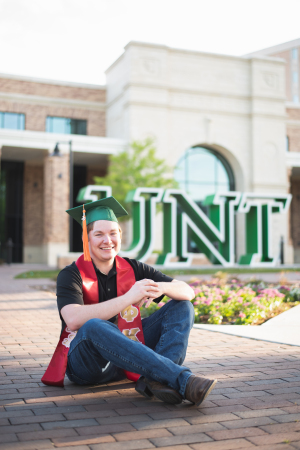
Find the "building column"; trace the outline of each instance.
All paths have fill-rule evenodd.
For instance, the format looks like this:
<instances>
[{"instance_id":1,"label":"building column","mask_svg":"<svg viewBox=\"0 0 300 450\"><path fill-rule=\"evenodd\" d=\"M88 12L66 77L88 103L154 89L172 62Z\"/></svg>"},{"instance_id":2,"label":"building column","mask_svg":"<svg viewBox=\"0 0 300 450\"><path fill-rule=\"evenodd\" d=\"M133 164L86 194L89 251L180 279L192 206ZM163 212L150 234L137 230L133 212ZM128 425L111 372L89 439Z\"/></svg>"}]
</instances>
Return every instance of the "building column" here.
<instances>
[{"instance_id":1,"label":"building column","mask_svg":"<svg viewBox=\"0 0 300 450\"><path fill-rule=\"evenodd\" d=\"M287 238L284 247L284 252L285 264L290 263L288 264L293 264L295 261L295 256L293 239L292 234L292 202L291 205L287 214L288 228L287 234ZM287 173L287 178L289 187L289 191L293 196L292 191L292 168L288 166ZM292 200L293 202L293 198L292 196Z\"/></svg>"},{"instance_id":2,"label":"building column","mask_svg":"<svg viewBox=\"0 0 300 450\"><path fill-rule=\"evenodd\" d=\"M300 224L299 220L300 214L300 175L297 167L294 174L293 171L289 171L290 173L290 192L292 195L292 200L290 209L289 214L290 212L290 231L291 241L294 253L294 263L299 264L300 260Z\"/></svg>"},{"instance_id":3,"label":"building column","mask_svg":"<svg viewBox=\"0 0 300 450\"><path fill-rule=\"evenodd\" d=\"M23 197L23 263L44 263L43 244L44 220L44 214L43 210L44 198L44 182L43 178L44 174L44 169L42 164L32 163L29 161L25 161L24 166Z\"/></svg>"},{"instance_id":4,"label":"building column","mask_svg":"<svg viewBox=\"0 0 300 450\"><path fill-rule=\"evenodd\" d=\"M251 66L251 133L249 137L251 144L251 191L261 194L273 194L275 199L279 193L286 194L290 191L286 168L286 122L285 87L284 83L285 71L284 65L279 61L270 61L254 58L249 61ZM287 214L272 214L272 243L271 256L278 258L280 254L280 245L282 237L285 244L285 264L293 264L293 252L288 243L289 237L289 223Z\"/></svg>"},{"instance_id":5,"label":"building column","mask_svg":"<svg viewBox=\"0 0 300 450\"><path fill-rule=\"evenodd\" d=\"M69 215L65 212L69 207L69 182L70 178L69 169L69 155L64 153L61 157L53 156L47 156L44 161L44 225L43 242L44 262L51 266L57 266L57 255L64 254L69 251Z\"/></svg>"}]
</instances>

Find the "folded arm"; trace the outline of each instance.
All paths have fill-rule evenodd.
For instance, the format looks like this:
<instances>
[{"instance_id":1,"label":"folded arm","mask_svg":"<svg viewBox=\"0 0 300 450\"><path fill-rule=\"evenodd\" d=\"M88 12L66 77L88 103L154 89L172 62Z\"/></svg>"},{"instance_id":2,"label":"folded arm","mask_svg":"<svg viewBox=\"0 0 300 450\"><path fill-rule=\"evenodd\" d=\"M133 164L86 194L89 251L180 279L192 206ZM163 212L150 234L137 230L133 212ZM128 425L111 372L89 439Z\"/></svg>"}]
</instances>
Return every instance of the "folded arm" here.
<instances>
[{"instance_id":1,"label":"folded arm","mask_svg":"<svg viewBox=\"0 0 300 450\"><path fill-rule=\"evenodd\" d=\"M135 283L127 293L123 295L104 302L91 305L68 304L61 309L61 314L65 322L70 330L76 331L90 319L97 318L104 320L108 320L130 305L138 303L145 298L154 299L160 296L160 290L157 283L152 280L145 279Z\"/></svg>"},{"instance_id":2,"label":"folded arm","mask_svg":"<svg viewBox=\"0 0 300 450\"><path fill-rule=\"evenodd\" d=\"M159 295L165 295L175 300L180 300L191 301L195 296L194 290L186 283L175 279L171 282L159 282L157 283L159 290L160 288L161 294Z\"/></svg>"}]
</instances>

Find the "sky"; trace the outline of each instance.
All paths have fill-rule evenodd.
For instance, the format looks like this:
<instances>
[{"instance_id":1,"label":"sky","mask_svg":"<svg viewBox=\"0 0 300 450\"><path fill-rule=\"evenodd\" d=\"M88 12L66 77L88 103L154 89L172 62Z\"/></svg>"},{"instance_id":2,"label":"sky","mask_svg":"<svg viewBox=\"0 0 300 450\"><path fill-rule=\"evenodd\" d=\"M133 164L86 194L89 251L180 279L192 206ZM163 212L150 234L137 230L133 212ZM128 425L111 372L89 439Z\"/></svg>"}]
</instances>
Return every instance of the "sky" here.
<instances>
[{"instance_id":1,"label":"sky","mask_svg":"<svg viewBox=\"0 0 300 450\"><path fill-rule=\"evenodd\" d=\"M0 0L0 73L5 73L57 80L96 84L105 84L105 70L122 54L124 46L130 41L139 41L166 45L170 47L238 56L295 39L300 38L300 0L129 0Z\"/></svg>"}]
</instances>

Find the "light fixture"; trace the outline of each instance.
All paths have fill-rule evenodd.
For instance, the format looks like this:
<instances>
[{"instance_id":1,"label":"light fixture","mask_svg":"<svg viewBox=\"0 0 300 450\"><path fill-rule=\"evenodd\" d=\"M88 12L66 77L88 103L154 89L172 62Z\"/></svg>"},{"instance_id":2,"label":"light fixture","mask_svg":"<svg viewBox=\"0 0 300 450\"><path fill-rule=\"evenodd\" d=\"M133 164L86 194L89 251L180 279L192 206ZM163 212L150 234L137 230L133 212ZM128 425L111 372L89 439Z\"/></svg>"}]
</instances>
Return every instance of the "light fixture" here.
<instances>
[{"instance_id":1,"label":"light fixture","mask_svg":"<svg viewBox=\"0 0 300 450\"><path fill-rule=\"evenodd\" d=\"M54 150L50 155L52 157L60 157L62 156L59 149L59 145L60 144L56 143Z\"/></svg>"},{"instance_id":2,"label":"light fixture","mask_svg":"<svg viewBox=\"0 0 300 450\"><path fill-rule=\"evenodd\" d=\"M50 155L52 157L61 157L63 156L59 149L59 144L68 144L69 146L69 201L69 208L73 208L73 175L74 171L73 160L72 141L71 140L69 141L61 141L56 143L54 150ZM70 253L72 251L73 243L73 221L71 215L69 218L69 249ZM60 173L57 176L58 179L62 179L64 174Z\"/></svg>"}]
</instances>

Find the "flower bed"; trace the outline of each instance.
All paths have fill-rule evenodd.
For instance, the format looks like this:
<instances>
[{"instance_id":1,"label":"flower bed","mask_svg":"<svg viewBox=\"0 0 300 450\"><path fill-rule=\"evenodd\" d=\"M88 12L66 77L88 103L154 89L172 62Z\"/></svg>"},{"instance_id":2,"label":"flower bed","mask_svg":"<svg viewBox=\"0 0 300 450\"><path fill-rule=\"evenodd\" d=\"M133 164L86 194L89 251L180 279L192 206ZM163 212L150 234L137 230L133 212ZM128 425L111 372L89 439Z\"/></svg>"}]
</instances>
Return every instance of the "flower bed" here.
<instances>
[{"instance_id":1,"label":"flower bed","mask_svg":"<svg viewBox=\"0 0 300 450\"><path fill-rule=\"evenodd\" d=\"M236 279L232 279L228 281L220 276L209 281L196 280L189 284L194 289L195 297L192 301L195 311L195 323L223 324L242 325L258 325L294 306L300 303L300 289L298 285L278 285L276 286L262 282L254 281L243 283ZM152 303L147 309L143 307L141 309L142 318L150 315L170 300L166 297L158 304Z\"/></svg>"}]
</instances>

